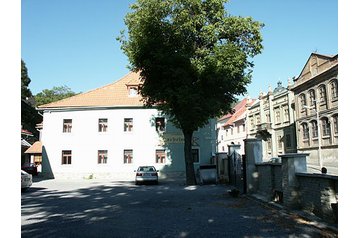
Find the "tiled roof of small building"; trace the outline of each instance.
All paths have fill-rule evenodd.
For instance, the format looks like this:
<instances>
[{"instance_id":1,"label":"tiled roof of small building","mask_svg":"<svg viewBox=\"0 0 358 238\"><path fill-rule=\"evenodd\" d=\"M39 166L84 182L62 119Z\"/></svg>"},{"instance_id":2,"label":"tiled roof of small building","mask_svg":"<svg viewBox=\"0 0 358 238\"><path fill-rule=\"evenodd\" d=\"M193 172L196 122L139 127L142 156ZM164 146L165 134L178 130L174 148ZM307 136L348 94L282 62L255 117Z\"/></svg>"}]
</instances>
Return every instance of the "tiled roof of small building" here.
<instances>
[{"instance_id":1,"label":"tiled roof of small building","mask_svg":"<svg viewBox=\"0 0 358 238\"><path fill-rule=\"evenodd\" d=\"M40 141L36 141L32 146L25 151L26 154L31 154L42 153L42 143Z\"/></svg>"}]
</instances>

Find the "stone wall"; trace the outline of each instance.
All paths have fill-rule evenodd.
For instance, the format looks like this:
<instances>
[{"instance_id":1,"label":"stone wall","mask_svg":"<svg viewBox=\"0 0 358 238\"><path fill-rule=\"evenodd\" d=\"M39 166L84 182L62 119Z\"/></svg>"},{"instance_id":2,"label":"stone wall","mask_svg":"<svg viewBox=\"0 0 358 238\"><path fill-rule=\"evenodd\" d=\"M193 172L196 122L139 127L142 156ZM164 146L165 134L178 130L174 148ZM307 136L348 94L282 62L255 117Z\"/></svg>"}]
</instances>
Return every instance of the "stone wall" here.
<instances>
[{"instance_id":1,"label":"stone wall","mask_svg":"<svg viewBox=\"0 0 358 238\"><path fill-rule=\"evenodd\" d=\"M284 206L291 209L304 210L317 216L328 222L337 223L338 219L338 176L322 174L307 173L307 163L306 159L309 154L299 153L280 155L281 162L270 163L261 161L254 158L259 152L260 145L253 145L262 143L259 141L250 140L246 147L246 173L248 178L246 182L248 188L247 193L253 195L257 194L269 201L280 202Z\"/></svg>"}]
</instances>

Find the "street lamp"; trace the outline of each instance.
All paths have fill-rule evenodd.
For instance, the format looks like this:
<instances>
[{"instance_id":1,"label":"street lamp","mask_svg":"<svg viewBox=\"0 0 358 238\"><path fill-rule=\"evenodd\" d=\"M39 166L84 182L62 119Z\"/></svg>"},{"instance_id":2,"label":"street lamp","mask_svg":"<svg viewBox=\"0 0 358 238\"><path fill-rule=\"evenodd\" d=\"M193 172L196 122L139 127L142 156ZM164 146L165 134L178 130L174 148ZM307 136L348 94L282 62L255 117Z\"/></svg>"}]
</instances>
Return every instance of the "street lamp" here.
<instances>
[{"instance_id":1,"label":"street lamp","mask_svg":"<svg viewBox=\"0 0 358 238\"><path fill-rule=\"evenodd\" d=\"M304 108L309 109L313 109L316 114L317 125L318 139L318 156L320 168L321 170L323 166L323 163L321 155L321 138L319 118L319 108L316 100L314 100L315 104L315 108L314 106L309 106L303 105Z\"/></svg>"}]
</instances>

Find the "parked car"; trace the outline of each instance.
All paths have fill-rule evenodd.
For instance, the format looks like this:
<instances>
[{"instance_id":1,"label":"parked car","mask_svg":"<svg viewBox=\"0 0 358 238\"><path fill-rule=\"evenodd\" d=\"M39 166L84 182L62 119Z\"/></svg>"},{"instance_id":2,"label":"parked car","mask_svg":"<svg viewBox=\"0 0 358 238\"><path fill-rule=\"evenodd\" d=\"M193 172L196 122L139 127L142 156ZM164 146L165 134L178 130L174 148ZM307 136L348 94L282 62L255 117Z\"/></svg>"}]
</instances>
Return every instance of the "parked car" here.
<instances>
[{"instance_id":1,"label":"parked car","mask_svg":"<svg viewBox=\"0 0 358 238\"><path fill-rule=\"evenodd\" d=\"M30 186L31 188L32 182L32 175L22 170L21 171L21 190L24 191L28 189Z\"/></svg>"},{"instance_id":2,"label":"parked car","mask_svg":"<svg viewBox=\"0 0 358 238\"><path fill-rule=\"evenodd\" d=\"M152 182L156 184L158 184L158 173L159 171L153 166L139 166L137 170L133 171L136 172L135 180L135 184L143 183L148 182Z\"/></svg>"},{"instance_id":3,"label":"parked car","mask_svg":"<svg viewBox=\"0 0 358 238\"><path fill-rule=\"evenodd\" d=\"M21 168L21 170L23 170L28 173L32 175L38 176L36 175L38 175L38 172L36 164L32 163L25 163Z\"/></svg>"}]
</instances>

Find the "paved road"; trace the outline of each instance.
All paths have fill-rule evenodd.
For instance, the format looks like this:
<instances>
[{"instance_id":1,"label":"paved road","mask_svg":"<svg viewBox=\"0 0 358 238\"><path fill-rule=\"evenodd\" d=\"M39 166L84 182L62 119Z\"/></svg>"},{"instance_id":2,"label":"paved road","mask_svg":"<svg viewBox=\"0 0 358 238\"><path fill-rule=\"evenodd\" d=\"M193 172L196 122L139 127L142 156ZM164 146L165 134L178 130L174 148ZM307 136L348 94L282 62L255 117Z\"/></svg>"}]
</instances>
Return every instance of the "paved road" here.
<instances>
[{"instance_id":1,"label":"paved road","mask_svg":"<svg viewBox=\"0 0 358 238\"><path fill-rule=\"evenodd\" d=\"M36 181L29 190L22 194L22 216L21 221L22 237L145 237L323 237L336 237L329 232L320 230L306 223L302 219L283 214L278 210L264 206L256 201L244 196L233 198L226 192L231 188L223 185L185 186L177 182L163 182L158 185L145 185L137 186L130 182L95 180L56 180Z\"/></svg>"}]
</instances>

